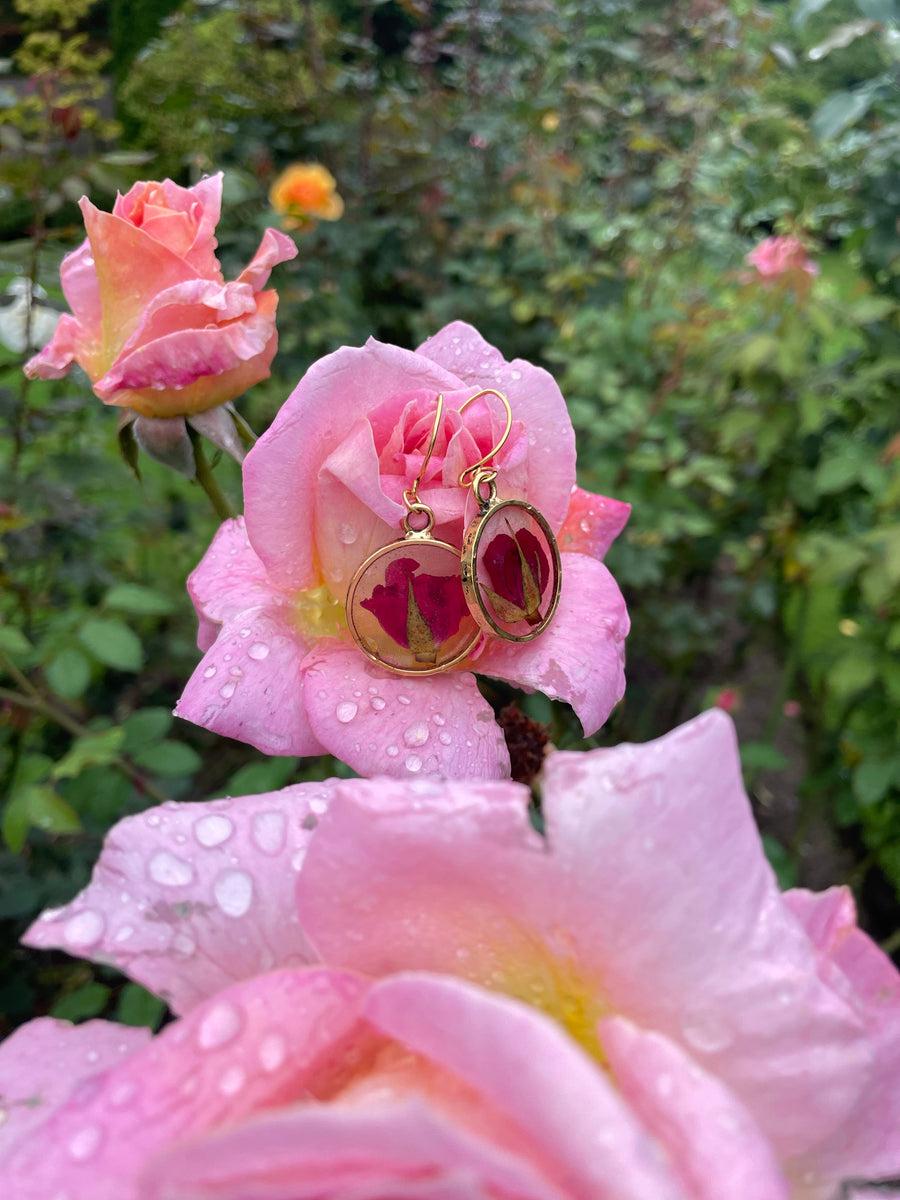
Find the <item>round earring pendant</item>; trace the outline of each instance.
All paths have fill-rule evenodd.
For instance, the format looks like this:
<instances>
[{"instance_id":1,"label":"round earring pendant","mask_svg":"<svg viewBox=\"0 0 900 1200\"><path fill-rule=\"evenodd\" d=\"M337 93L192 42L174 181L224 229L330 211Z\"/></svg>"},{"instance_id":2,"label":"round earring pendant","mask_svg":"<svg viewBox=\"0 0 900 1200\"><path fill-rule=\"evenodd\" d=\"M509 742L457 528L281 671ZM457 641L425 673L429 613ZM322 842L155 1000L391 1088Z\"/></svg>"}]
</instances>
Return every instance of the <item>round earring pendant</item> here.
<instances>
[{"instance_id":1,"label":"round earring pendant","mask_svg":"<svg viewBox=\"0 0 900 1200\"><path fill-rule=\"evenodd\" d=\"M560 554L556 540L545 518L531 505L524 501L512 499L497 502L487 501L467 530L462 549L462 586L470 612L481 628L489 634L514 642L530 642L545 630L557 610L561 584Z\"/></svg>"},{"instance_id":2,"label":"round earring pendant","mask_svg":"<svg viewBox=\"0 0 900 1200\"><path fill-rule=\"evenodd\" d=\"M347 596L347 618L350 631L360 649L370 660L399 674L424 675L443 671L463 660L481 637L481 629L468 608L461 585L459 551L447 543L414 534L379 549L363 562L352 579Z\"/></svg>"}]
</instances>

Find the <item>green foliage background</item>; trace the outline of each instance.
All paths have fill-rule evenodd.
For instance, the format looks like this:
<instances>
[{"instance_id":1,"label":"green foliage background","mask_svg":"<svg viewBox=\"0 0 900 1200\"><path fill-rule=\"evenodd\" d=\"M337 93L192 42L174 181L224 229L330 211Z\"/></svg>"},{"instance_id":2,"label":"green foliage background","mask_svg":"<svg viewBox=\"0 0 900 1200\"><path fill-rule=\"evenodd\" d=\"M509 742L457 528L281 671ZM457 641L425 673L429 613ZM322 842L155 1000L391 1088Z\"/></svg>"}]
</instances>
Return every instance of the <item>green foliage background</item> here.
<instances>
[{"instance_id":1,"label":"green foliage background","mask_svg":"<svg viewBox=\"0 0 900 1200\"><path fill-rule=\"evenodd\" d=\"M602 0L222 0L131 5L115 0L15 0L20 21L0 51L11 56L0 94L0 287L25 274L58 298L58 263L84 236L75 202L85 192L102 207L139 177L195 181L204 171L225 170L225 207L218 235L225 277L234 277L272 222L267 190L279 170L293 161L322 161L334 174L347 207L343 219L299 234L300 257L278 269L280 349L271 376L239 405L260 433L308 365L322 354L371 335L412 347L450 319L468 319L505 353L545 364L560 381L577 431L581 484L633 503L632 521L607 558L632 611L628 695L604 731L586 743L566 706L488 686L497 707L514 698L566 748L657 736L728 690L737 696L747 779L772 860L784 884L854 883L865 923L891 952L900 949L900 404L900 171L900 6L896 0L798 0L794 3ZM41 908L66 899L85 882L105 831L120 816L161 800L253 792L346 769L330 760L270 759L172 719L169 712L197 658L184 581L217 527L198 488L144 459L140 484L117 455L115 424L82 377L26 385L21 353L0 347L0 409L9 429L0 464L0 777L4 798L0 860L0 1028L42 1011L77 1018L103 1013L139 1023L160 1020L160 1006L110 970L18 948L16 938ZM773 232L801 236L822 270L765 287L743 256ZM239 506L240 472L223 460L216 476Z\"/></svg>"}]
</instances>

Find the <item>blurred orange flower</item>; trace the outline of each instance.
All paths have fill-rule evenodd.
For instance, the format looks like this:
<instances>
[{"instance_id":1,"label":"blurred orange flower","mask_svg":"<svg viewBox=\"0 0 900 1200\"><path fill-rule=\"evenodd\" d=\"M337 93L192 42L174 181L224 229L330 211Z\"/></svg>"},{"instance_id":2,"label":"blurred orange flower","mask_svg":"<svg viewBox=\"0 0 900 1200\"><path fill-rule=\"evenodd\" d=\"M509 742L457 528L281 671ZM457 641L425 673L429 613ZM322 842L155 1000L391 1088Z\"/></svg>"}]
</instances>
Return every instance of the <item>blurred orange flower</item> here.
<instances>
[{"instance_id":1,"label":"blurred orange flower","mask_svg":"<svg viewBox=\"0 0 900 1200\"><path fill-rule=\"evenodd\" d=\"M336 181L326 167L315 163L295 163L285 169L277 178L270 189L269 198L272 208L282 215L282 227L288 229L304 228L316 220L339 220L343 214L344 202L336 190Z\"/></svg>"}]
</instances>

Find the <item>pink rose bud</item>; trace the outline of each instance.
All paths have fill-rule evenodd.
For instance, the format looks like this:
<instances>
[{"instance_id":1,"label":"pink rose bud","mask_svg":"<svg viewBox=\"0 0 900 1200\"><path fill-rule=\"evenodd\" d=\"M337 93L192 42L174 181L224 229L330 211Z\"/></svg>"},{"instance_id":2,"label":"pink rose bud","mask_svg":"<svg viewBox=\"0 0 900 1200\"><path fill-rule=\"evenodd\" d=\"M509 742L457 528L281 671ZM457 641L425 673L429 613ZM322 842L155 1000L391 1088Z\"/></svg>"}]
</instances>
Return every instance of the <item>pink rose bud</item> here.
<instances>
[{"instance_id":1,"label":"pink rose bud","mask_svg":"<svg viewBox=\"0 0 900 1200\"><path fill-rule=\"evenodd\" d=\"M225 283L216 254L215 227L220 215L222 173L185 188L171 182L139 182L115 202L112 213L101 212L85 197L80 201L87 231L87 240L63 261L60 280L73 315L63 315L49 344L25 365L28 377L57 378L64 376L75 361L86 371L100 400L155 419L198 414L230 401L267 376L277 345L275 319L277 292L262 289L273 266L297 255L297 248L288 236L268 228L255 256L236 281Z\"/></svg>"}]
</instances>

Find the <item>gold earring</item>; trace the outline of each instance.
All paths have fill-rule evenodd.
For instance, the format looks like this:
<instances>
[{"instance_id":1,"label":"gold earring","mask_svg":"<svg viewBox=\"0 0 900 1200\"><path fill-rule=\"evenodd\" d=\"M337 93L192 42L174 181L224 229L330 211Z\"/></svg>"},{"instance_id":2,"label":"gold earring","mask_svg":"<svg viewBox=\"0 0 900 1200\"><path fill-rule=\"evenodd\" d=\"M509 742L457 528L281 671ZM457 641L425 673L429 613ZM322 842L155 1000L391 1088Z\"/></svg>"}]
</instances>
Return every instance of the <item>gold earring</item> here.
<instances>
[{"instance_id":1,"label":"gold earring","mask_svg":"<svg viewBox=\"0 0 900 1200\"><path fill-rule=\"evenodd\" d=\"M439 394L433 429L423 462L412 487L403 492L407 512L401 523L403 537L375 551L358 568L347 591L346 610L349 629L359 648L371 661L402 675L426 675L446 670L464 659L482 635L480 627L467 605L461 584L459 549L430 536L434 523L434 511L419 499L418 490L434 450L443 412L443 396Z\"/></svg>"},{"instance_id":2,"label":"gold earring","mask_svg":"<svg viewBox=\"0 0 900 1200\"><path fill-rule=\"evenodd\" d=\"M529 642L541 634L552 620L558 606L561 584L561 566L558 545L548 522L536 508L522 499L497 499L496 468L485 466L505 445L512 427L512 412L507 398L494 388L484 388L464 402L459 411L483 396L494 395L503 404L507 418L504 434L487 455L460 473L459 486L470 486L479 509L465 532L461 556L461 581L468 608L480 628L490 635L514 642Z\"/></svg>"}]
</instances>

